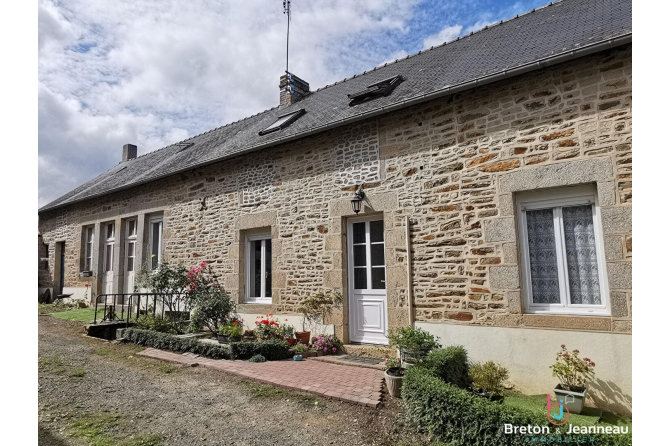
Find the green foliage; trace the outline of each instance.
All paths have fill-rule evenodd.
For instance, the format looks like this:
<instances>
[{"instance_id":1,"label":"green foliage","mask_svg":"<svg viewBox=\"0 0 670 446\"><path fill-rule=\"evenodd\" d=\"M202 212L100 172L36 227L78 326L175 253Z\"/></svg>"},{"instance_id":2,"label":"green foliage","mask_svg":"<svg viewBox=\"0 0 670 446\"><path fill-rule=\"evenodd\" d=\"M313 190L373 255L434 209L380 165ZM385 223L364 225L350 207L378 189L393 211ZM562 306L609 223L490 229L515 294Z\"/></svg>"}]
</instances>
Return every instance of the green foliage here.
<instances>
[{"instance_id":1,"label":"green foliage","mask_svg":"<svg viewBox=\"0 0 670 446\"><path fill-rule=\"evenodd\" d=\"M436 350L429 353L421 365L431 372L430 373L446 382L454 385L460 388L468 388L470 384L469 371L469 366L467 352L463 346L449 346L449 347Z\"/></svg>"},{"instance_id":2,"label":"green foliage","mask_svg":"<svg viewBox=\"0 0 670 446\"><path fill-rule=\"evenodd\" d=\"M86 374L87 373L83 370L79 369L74 371L69 375L72 377L84 377Z\"/></svg>"},{"instance_id":3,"label":"green foliage","mask_svg":"<svg viewBox=\"0 0 670 446\"><path fill-rule=\"evenodd\" d=\"M405 374L402 391L402 398L408 416L414 424L421 426L440 440L447 443L475 445L520 445L529 443L533 437L537 438L540 435L504 434L504 427L506 423L518 426L548 426L552 435L555 427L549 423L546 415L512 407L476 396L470 391L446 382L435 374L435 369L427 366L427 361L409 368ZM631 435L609 435L587 434L594 439L593 445L631 445Z\"/></svg>"},{"instance_id":4,"label":"green foliage","mask_svg":"<svg viewBox=\"0 0 670 446\"><path fill-rule=\"evenodd\" d=\"M579 350L568 351L565 345L561 345L561 349L556 355L556 362L551 367L553 376L558 378L562 389L579 391L586 387L586 382L593 379L595 363L588 358L579 358Z\"/></svg>"},{"instance_id":5,"label":"green foliage","mask_svg":"<svg viewBox=\"0 0 670 446\"><path fill-rule=\"evenodd\" d=\"M191 326L192 330L198 330L204 327L213 334L216 334L222 326L229 322L237 320L232 314L234 310L235 305L227 292L221 288L216 277L206 263L202 262L199 267L192 268L188 273L190 306L193 310L191 317Z\"/></svg>"},{"instance_id":6,"label":"green foliage","mask_svg":"<svg viewBox=\"0 0 670 446\"><path fill-rule=\"evenodd\" d=\"M489 361L482 364L478 363L471 366L469 375L472 381L472 388L476 391L483 391L492 396L502 395L504 390L503 383L509 376L509 370L491 361Z\"/></svg>"},{"instance_id":7,"label":"green foliage","mask_svg":"<svg viewBox=\"0 0 670 446\"><path fill-rule=\"evenodd\" d=\"M435 337L426 331L419 328L407 327L403 327L394 330L390 330L388 336L390 346L396 346L401 352L401 360L413 363L420 360L428 354L432 350L440 348L439 338Z\"/></svg>"},{"instance_id":8,"label":"green foliage","mask_svg":"<svg viewBox=\"0 0 670 446\"><path fill-rule=\"evenodd\" d=\"M287 358L291 355L289 354L290 346L285 341L278 339L271 339L258 342L252 341L232 342L230 345L230 351L232 359L241 359L246 360L258 354L263 356L268 360L282 360Z\"/></svg>"},{"instance_id":9,"label":"green foliage","mask_svg":"<svg viewBox=\"0 0 670 446\"><path fill-rule=\"evenodd\" d=\"M305 331L305 322L307 321L311 324L315 324L323 321L332 314L333 308L342 306L343 300L342 294L338 291L332 290L320 291L314 294L307 293L306 297L301 301L297 311L303 315L303 331Z\"/></svg>"},{"instance_id":10,"label":"green foliage","mask_svg":"<svg viewBox=\"0 0 670 446\"><path fill-rule=\"evenodd\" d=\"M262 355L258 354L256 354L250 358L249 361L249 362L258 363L266 362L266 358Z\"/></svg>"},{"instance_id":11,"label":"green foliage","mask_svg":"<svg viewBox=\"0 0 670 446\"><path fill-rule=\"evenodd\" d=\"M135 327L140 329L149 330L165 333L173 332L173 327L171 323L167 320L163 318L155 316L152 314L145 314L147 315L142 315L137 318Z\"/></svg>"},{"instance_id":12,"label":"green foliage","mask_svg":"<svg viewBox=\"0 0 670 446\"><path fill-rule=\"evenodd\" d=\"M224 335L233 336L242 336L242 324L237 321L231 321L233 322L228 322L219 328L219 333Z\"/></svg>"},{"instance_id":13,"label":"green foliage","mask_svg":"<svg viewBox=\"0 0 670 446\"><path fill-rule=\"evenodd\" d=\"M190 313L191 302L186 293L189 289L190 285L188 271L185 266L178 264L161 263L153 270L148 270L146 267L141 269L137 274L136 283L139 287L147 289L152 293L156 293L158 301L162 308L161 313L165 314L163 321L171 326L169 332L182 333L185 321L187 321Z\"/></svg>"},{"instance_id":14,"label":"green foliage","mask_svg":"<svg viewBox=\"0 0 670 446\"><path fill-rule=\"evenodd\" d=\"M142 346L178 352L189 352L197 354L201 356L217 359L230 359L230 353L227 347L219 344L205 343L193 338L184 338L171 334L133 328L128 328L125 333L124 338L125 342L131 342Z\"/></svg>"}]
</instances>

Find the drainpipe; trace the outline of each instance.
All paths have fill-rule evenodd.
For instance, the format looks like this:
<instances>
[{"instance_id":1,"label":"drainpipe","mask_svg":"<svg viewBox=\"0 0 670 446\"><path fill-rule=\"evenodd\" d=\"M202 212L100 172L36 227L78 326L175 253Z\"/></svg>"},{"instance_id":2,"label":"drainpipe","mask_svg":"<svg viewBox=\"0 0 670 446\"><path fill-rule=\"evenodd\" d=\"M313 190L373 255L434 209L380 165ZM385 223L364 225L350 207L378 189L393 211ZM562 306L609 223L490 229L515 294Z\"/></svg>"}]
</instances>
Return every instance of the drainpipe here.
<instances>
[{"instance_id":1,"label":"drainpipe","mask_svg":"<svg viewBox=\"0 0 670 446\"><path fill-rule=\"evenodd\" d=\"M412 256L411 252L410 229L410 225L409 216L405 216L406 243L407 261L407 288L409 319L409 324L412 328L414 325L413 302L412 274Z\"/></svg>"}]
</instances>

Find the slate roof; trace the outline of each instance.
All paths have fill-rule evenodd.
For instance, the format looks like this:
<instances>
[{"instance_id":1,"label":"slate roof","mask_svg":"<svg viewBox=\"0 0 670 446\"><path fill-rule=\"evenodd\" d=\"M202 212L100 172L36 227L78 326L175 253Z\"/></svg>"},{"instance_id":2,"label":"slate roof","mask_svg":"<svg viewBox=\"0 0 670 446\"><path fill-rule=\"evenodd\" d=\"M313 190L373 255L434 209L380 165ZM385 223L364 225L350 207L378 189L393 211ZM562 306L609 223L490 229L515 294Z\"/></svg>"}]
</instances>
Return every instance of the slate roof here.
<instances>
[{"instance_id":1,"label":"slate roof","mask_svg":"<svg viewBox=\"0 0 670 446\"><path fill-rule=\"evenodd\" d=\"M149 153L118 165L41 208L39 212L56 208L165 177L172 174L300 137L417 102L443 92L447 93L460 86L464 88L473 82L515 69L589 48L616 38L615 44L627 43L632 37L632 0L562 0L491 26L455 40L318 89L302 100L283 109L277 107ZM372 84L400 74L404 79L390 95L350 107L348 95L363 90ZM262 136L258 133L274 122L276 117L304 107L306 113L287 128ZM180 151L182 143L194 143L190 148Z\"/></svg>"}]
</instances>

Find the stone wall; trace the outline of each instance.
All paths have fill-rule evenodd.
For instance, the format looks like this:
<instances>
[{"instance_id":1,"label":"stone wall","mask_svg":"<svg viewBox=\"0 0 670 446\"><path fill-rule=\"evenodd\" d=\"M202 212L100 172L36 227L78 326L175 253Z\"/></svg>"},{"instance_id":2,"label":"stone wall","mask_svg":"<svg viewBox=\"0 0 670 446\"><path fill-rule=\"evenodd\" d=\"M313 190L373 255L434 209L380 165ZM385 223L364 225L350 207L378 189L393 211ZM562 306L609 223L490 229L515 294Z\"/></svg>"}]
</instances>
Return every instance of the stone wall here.
<instances>
[{"instance_id":1,"label":"stone wall","mask_svg":"<svg viewBox=\"0 0 670 446\"><path fill-rule=\"evenodd\" d=\"M632 84L631 47L625 47L598 54L375 118L113 194L40 215L40 230L45 243L66 242L65 286L80 287L89 282L95 292L100 286L100 244L94 253L94 278L79 278L83 225L94 224L98 242L101 222L115 221L120 235L124 218L139 217L138 240L144 241L137 263L146 263L148 215L162 212L164 219L164 259L189 265L209 261L237 300L243 295L244 233L252 229L269 227L272 231L273 305L241 305L242 312L294 313L299 296L322 287L341 288L346 294L346 218L352 216L349 200L357 185L362 185L368 197L362 212L382 215L385 223L389 326L407 325L410 321L410 292L416 321L519 327L545 327L622 332L631 332L632 190ZM601 204L613 317L552 316L524 314L520 286L514 200L518 191L583 183L596 183ZM346 309L329 320L346 339ZM411 235L411 279L407 277L406 223ZM124 258L121 237L116 238L117 259ZM121 290L123 278L120 273L116 286ZM49 264L53 275L53 247Z\"/></svg>"}]
</instances>

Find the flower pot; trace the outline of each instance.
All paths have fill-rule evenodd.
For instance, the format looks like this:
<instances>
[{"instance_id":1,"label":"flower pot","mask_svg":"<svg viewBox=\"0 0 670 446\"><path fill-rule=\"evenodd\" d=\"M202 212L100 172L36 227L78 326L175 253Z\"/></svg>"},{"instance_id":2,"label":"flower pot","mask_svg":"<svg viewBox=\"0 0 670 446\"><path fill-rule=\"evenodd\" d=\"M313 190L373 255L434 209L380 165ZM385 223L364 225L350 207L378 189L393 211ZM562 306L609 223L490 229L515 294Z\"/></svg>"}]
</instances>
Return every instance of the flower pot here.
<instances>
[{"instance_id":1,"label":"flower pot","mask_svg":"<svg viewBox=\"0 0 670 446\"><path fill-rule=\"evenodd\" d=\"M321 350L319 350L316 352L316 356L319 357L324 356L325 354L325 352Z\"/></svg>"},{"instance_id":2,"label":"flower pot","mask_svg":"<svg viewBox=\"0 0 670 446\"><path fill-rule=\"evenodd\" d=\"M568 410L570 414L580 414L584 407L584 402L586 397L587 389L585 388L581 391L576 391L566 390L561 388L560 384L555 387L554 392L557 399L559 403L563 403Z\"/></svg>"},{"instance_id":3,"label":"flower pot","mask_svg":"<svg viewBox=\"0 0 670 446\"><path fill-rule=\"evenodd\" d=\"M230 336L230 341L233 342L240 342L241 340L241 336Z\"/></svg>"},{"instance_id":4,"label":"flower pot","mask_svg":"<svg viewBox=\"0 0 670 446\"><path fill-rule=\"evenodd\" d=\"M290 339L285 339L287 343L291 346L292 346L296 343L296 339L294 338L288 338Z\"/></svg>"},{"instance_id":5,"label":"flower pot","mask_svg":"<svg viewBox=\"0 0 670 446\"><path fill-rule=\"evenodd\" d=\"M310 336L311 332L310 331L307 331L303 332L298 332L295 334L297 341L298 341L303 344L309 344Z\"/></svg>"},{"instance_id":6,"label":"flower pot","mask_svg":"<svg viewBox=\"0 0 670 446\"><path fill-rule=\"evenodd\" d=\"M220 344L228 344L230 339L229 335L217 333L217 339Z\"/></svg>"},{"instance_id":7,"label":"flower pot","mask_svg":"<svg viewBox=\"0 0 670 446\"><path fill-rule=\"evenodd\" d=\"M301 361L303 358L302 354L296 354L293 356L293 360L296 361Z\"/></svg>"},{"instance_id":8,"label":"flower pot","mask_svg":"<svg viewBox=\"0 0 670 446\"><path fill-rule=\"evenodd\" d=\"M393 397L398 398L401 396L401 392L403 377L403 373L400 367L392 367L387 370L384 375L386 384L390 394Z\"/></svg>"}]
</instances>

